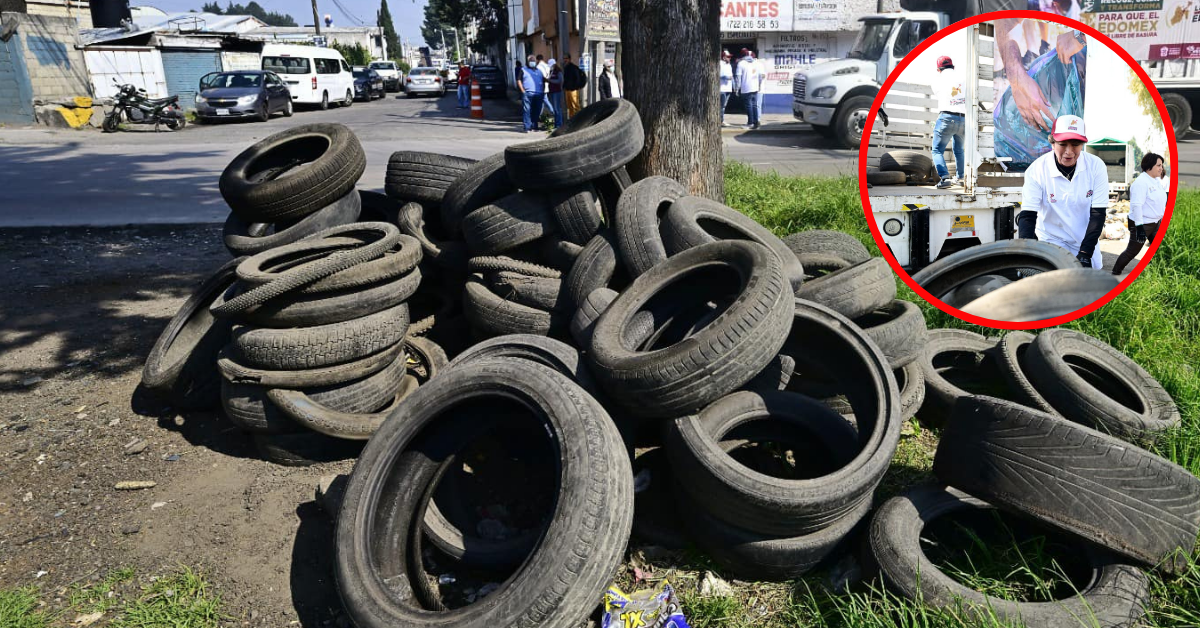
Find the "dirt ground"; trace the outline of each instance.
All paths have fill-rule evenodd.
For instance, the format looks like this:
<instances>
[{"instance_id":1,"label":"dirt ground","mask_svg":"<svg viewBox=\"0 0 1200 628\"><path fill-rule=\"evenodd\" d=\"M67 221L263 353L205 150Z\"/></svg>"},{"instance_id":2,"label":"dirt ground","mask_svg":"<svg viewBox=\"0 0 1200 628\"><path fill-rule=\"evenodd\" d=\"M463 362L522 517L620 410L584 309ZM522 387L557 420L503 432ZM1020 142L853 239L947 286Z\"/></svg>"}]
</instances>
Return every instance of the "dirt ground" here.
<instances>
[{"instance_id":1,"label":"dirt ground","mask_svg":"<svg viewBox=\"0 0 1200 628\"><path fill-rule=\"evenodd\" d=\"M260 460L245 437L215 414L195 413L182 416L138 390L142 364L159 333L198 282L230 258L221 245L219 225L123 228L0 230L0 265L6 277L0 292L0 562L0 589L37 584L44 598L65 597L70 585L100 579L116 567L131 566L141 575L164 573L182 564L203 569L224 600L224 610L242 626L347 626L331 580L332 523L314 501L314 489L321 475L349 472L350 460L301 469L279 467ZM121 481L149 481L157 484L144 490L115 490Z\"/></svg>"}]
</instances>

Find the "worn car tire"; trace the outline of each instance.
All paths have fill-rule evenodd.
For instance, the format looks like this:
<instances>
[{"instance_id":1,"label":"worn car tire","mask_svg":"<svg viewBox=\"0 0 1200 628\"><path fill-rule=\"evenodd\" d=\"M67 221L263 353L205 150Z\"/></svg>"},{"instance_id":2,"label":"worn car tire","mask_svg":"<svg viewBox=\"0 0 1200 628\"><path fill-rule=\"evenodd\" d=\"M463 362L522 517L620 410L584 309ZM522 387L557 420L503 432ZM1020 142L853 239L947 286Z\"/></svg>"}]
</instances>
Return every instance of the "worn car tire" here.
<instances>
[{"instance_id":1,"label":"worn car tire","mask_svg":"<svg viewBox=\"0 0 1200 628\"><path fill-rule=\"evenodd\" d=\"M867 547L871 561L888 587L903 597L931 608L945 610L975 625L1019 625L1031 628L1061 628L1067 626L1094 626L1108 628L1134 628L1141 625L1144 612L1150 601L1149 583L1146 575L1134 567L1120 564L1104 553L1081 543L1078 548L1091 568L1091 575L1082 579L1085 584L1075 595L1051 602L1015 602L982 594L944 573L925 553L922 530L940 517L968 510L993 509L989 504L952 489L929 486L915 488L884 503L875 514L869 528Z\"/></svg>"},{"instance_id":2,"label":"worn car tire","mask_svg":"<svg viewBox=\"0 0 1200 628\"><path fill-rule=\"evenodd\" d=\"M415 238L420 245L423 254L422 258L450 271L462 273L466 272L469 255L466 244L456 240L440 239L430 233L425 216L427 211L423 205L413 202L405 204L398 212L396 222L402 233Z\"/></svg>"},{"instance_id":3,"label":"worn car tire","mask_svg":"<svg viewBox=\"0 0 1200 628\"><path fill-rule=\"evenodd\" d=\"M784 243L793 253L806 269L810 262L823 260L825 256L833 256L842 260L848 265L863 262L871 258L871 254L863 244L855 237L842 232L829 230L808 230L787 235L782 239Z\"/></svg>"},{"instance_id":4,"label":"worn car tire","mask_svg":"<svg viewBox=\"0 0 1200 628\"><path fill-rule=\"evenodd\" d=\"M613 401L635 415L647 417L670 417L697 410L746 383L766 366L782 347L794 309L789 287L772 251L757 243L741 241L720 241L689 249L652 268L632 283L609 307L595 324L590 355L598 381L613 395ZM659 349L639 350L624 343L627 333L639 311L645 310L652 300L674 302L672 295L685 295L704 303L722 288L733 301L713 322L695 333L691 338ZM695 280L718 279L717 285L705 285L704 297L695 293Z\"/></svg>"},{"instance_id":5,"label":"worn car tire","mask_svg":"<svg viewBox=\"0 0 1200 628\"><path fill-rule=\"evenodd\" d=\"M880 172L898 171L924 178L933 167L932 155L928 152L905 150L897 150L884 153L879 160L879 168Z\"/></svg>"},{"instance_id":6,"label":"worn car tire","mask_svg":"<svg viewBox=\"0 0 1200 628\"><path fill-rule=\"evenodd\" d=\"M892 369L900 369L918 358L924 349L927 335L927 329L923 313L915 303L902 300L893 300L892 302L865 315L858 317L854 321L881 350L888 359Z\"/></svg>"},{"instance_id":7,"label":"worn car tire","mask_svg":"<svg viewBox=\"0 0 1200 628\"><path fill-rule=\"evenodd\" d=\"M889 264L880 256L805 282L795 293L795 297L824 305L851 319L859 318L889 304L896 296L896 283Z\"/></svg>"},{"instance_id":8,"label":"worn car tire","mask_svg":"<svg viewBox=\"0 0 1200 628\"><path fill-rule=\"evenodd\" d=\"M442 154L413 151L395 151L390 157L387 164L385 176L385 191L388 196L400 201L411 202L413 201L434 206L441 203L448 187L470 167L476 160Z\"/></svg>"},{"instance_id":9,"label":"worn car tire","mask_svg":"<svg viewBox=\"0 0 1200 628\"><path fill-rule=\"evenodd\" d=\"M1106 343L1078 331L1057 328L1042 331L1027 352L1028 377L1036 389L1063 417L1124 438L1136 440L1150 440L1160 433L1178 427L1182 417L1171 396L1159 382L1139 365Z\"/></svg>"},{"instance_id":10,"label":"worn car tire","mask_svg":"<svg viewBox=\"0 0 1200 628\"><path fill-rule=\"evenodd\" d=\"M686 189L673 179L660 176L652 176L635 183L623 192L617 206L614 224L617 248L621 259L630 276L635 278L666 259L668 255L661 235L660 224L672 204L686 194Z\"/></svg>"},{"instance_id":11,"label":"worn car tire","mask_svg":"<svg viewBox=\"0 0 1200 628\"><path fill-rule=\"evenodd\" d=\"M570 464L557 464L559 493L544 535L508 583L482 603L438 615L439 622L464 628L490 628L503 625L573 626L584 620L596 604L595 594L608 586L622 559L630 533L634 504L632 473L620 436L601 406L566 377L542 365L518 359L495 359L460 365L420 387L380 427L364 449L349 480L336 524L334 566L337 588L350 620L361 628L430 624L429 613L383 582L408 575L410 558L407 554L416 506L432 487L407 479L420 475L398 463L403 452L413 447L419 435L433 425L452 431L457 422L480 417L455 417L449 410L466 402L485 403L488 398L516 399L536 415ZM436 466L441 462L436 456L419 462ZM546 574L557 574L553 582L546 581ZM380 516L388 512L403 513L399 516Z\"/></svg>"},{"instance_id":12,"label":"worn car tire","mask_svg":"<svg viewBox=\"0 0 1200 628\"><path fill-rule=\"evenodd\" d=\"M630 162L642 150L644 143L644 131L637 110L630 101L623 99L605 99L587 106L545 140L513 145L505 148L505 162L509 177L518 188L529 190L552 189L579 185L601 177Z\"/></svg>"},{"instance_id":13,"label":"worn car tire","mask_svg":"<svg viewBox=\"0 0 1200 628\"><path fill-rule=\"evenodd\" d=\"M463 311L472 328L483 338L488 338L510 334L530 334L560 338L565 336L568 330L569 319L567 314L560 312L553 312L530 307L505 299L490 290L482 279L477 276L473 276L467 280L464 293Z\"/></svg>"},{"instance_id":14,"label":"worn car tire","mask_svg":"<svg viewBox=\"0 0 1200 628\"><path fill-rule=\"evenodd\" d=\"M468 213L511 194L517 191L510 179L505 168L504 153L500 152L469 165L447 189L441 203L441 224L448 236L455 236L461 232L461 221Z\"/></svg>"},{"instance_id":15,"label":"worn car tire","mask_svg":"<svg viewBox=\"0 0 1200 628\"><path fill-rule=\"evenodd\" d=\"M1045 320L1066 315L1093 304L1119 285L1120 280L1108 271L1089 268L1075 268L1045 272L1007 285L970 302L961 308L966 313L997 321L1025 322Z\"/></svg>"},{"instance_id":16,"label":"worn car tire","mask_svg":"<svg viewBox=\"0 0 1200 628\"><path fill-rule=\"evenodd\" d=\"M722 239L750 240L768 247L777 257L795 292L804 281L805 275L803 267L789 247L779 238L751 218L723 204L702 197L684 196L671 204L662 223L662 239L669 256L698 245Z\"/></svg>"},{"instance_id":17,"label":"worn car tire","mask_svg":"<svg viewBox=\"0 0 1200 628\"><path fill-rule=\"evenodd\" d=\"M410 375L402 375L396 392L389 403L370 411L347 412L334 409L301 390L271 389L267 390L267 398L279 412L298 425L311 431L341 439L366 441L399 404L418 387L417 379Z\"/></svg>"},{"instance_id":18,"label":"worn car tire","mask_svg":"<svg viewBox=\"0 0 1200 628\"><path fill-rule=\"evenodd\" d=\"M926 392L924 377L919 361L914 360L904 367L893 371L900 391L899 398L901 409L901 421L907 421L911 419L918 413L924 402Z\"/></svg>"},{"instance_id":19,"label":"worn car tire","mask_svg":"<svg viewBox=\"0 0 1200 628\"><path fill-rule=\"evenodd\" d=\"M556 232L557 228L554 216L543 195L520 192L505 197L473 211L462 219L462 230L468 246L473 254L480 255L493 254L511 250Z\"/></svg>"},{"instance_id":20,"label":"worn car tire","mask_svg":"<svg viewBox=\"0 0 1200 628\"><path fill-rule=\"evenodd\" d=\"M1023 513L1148 566L1155 566L1173 574L1187 571L1200 529L1200 480L1184 468L1126 442L1087 427L1007 401L979 395L959 400L941 437L932 468L939 479L1002 508Z\"/></svg>"},{"instance_id":21,"label":"worn car tire","mask_svg":"<svg viewBox=\"0 0 1200 628\"><path fill-rule=\"evenodd\" d=\"M489 288L496 294L507 300L511 300L523 305L543 310L569 312L573 311L573 301L566 292L564 280L529 276L505 271L484 274L484 278Z\"/></svg>"},{"instance_id":22,"label":"worn car tire","mask_svg":"<svg viewBox=\"0 0 1200 628\"><path fill-rule=\"evenodd\" d=\"M339 124L316 123L297 126L264 138L237 155L222 172L219 181L219 189L226 202L239 217L247 222L275 222L286 219L298 219L332 204L353 190L366 168L366 158L360 142L349 128ZM297 166L304 166L300 171L287 173Z\"/></svg>"},{"instance_id":23,"label":"worn car tire","mask_svg":"<svg viewBox=\"0 0 1200 628\"><path fill-rule=\"evenodd\" d=\"M596 385L587 366L581 358L579 351L564 342L543 336L524 334L511 334L477 343L463 352L447 365L447 369L453 368L459 365L484 359L501 358L516 358L531 361L548 367L570 378L594 396L596 392Z\"/></svg>"},{"instance_id":24,"label":"worn car tire","mask_svg":"<svg viewBox=\"0 0 1200 628\"><path fill-rule=\"evenodd\" d=\"M422 260L422 251L417 239L401 233L392 248L384 250L378 257L354 265L296 288L293 293L300 295L313 295L329 293L342 293L394 280L414 269ZM362 242L356 238L307 239L278 249L279 255L253 266L246 264L239 267L239 287L243 292L267 284L279 277L278 269L294 269L333 253L350 250ZM284 255L289 248L292 252Z\"/></svg>"},{"instance_id":25,"label":"worn car tire","mask_svg":"<svg viewBox=\"0 0 1200 628\"><path fill-rule=\"evenodd\" d=\"M552 212L557 222L558 231L566 241L579 245L587 244L603 225L603 215L598 195L594 187L589 183L579 187L546 193L546 202L552 208Z\"/></svg>"},{"instance_id":26,"label":"worn car tire","mask_svg":"<svg viewBox=\"0 0 1200 628\"><path fill-rule=\"evenodd\" d=\"M953 329L938 329L928 331L926 345L919 361L925 382L926 395L918 418L928 427L943 428L956 401L960 398L971 394L946 378L947 372L953 369L974 374L981 378L994 376L1002 383L997 367L994 373L989 369L980 368L986 360L993 360L992 353L998 341L969 331Z\"/></svg>"},{"instance_id":27,"label":"worn car tire","mask_svg":"<svg viewBox=\"0 0 1200 628\"><path fill-rule=\"evenodd\" d=\"M399 342L405 337L409 324L408 304L404 303L361 318L333 324L298 328L276 329L239 326L233 330L232 342L237 358L247 365L267 369L285 370L314 368L353 361L378 352Z\"/></svg>"},{"instance_id":28,"label":"worn car tire","mask_svg":"<svg viewBox=\"0 0 1200 628\"><path fill-rule=\"evenodd\" d=\"M904 172L888 171L867 172L867 183L870 185L904 185L908 179Z\"/></svg>"},{"instance_id":29,"label":"worn car tire","mask_svg":"<svg viewBox=\"0 0 1200 628\"><path fill-rule=\"evenodd\" d=\"M220 374L215 365L217 355L229 341L232 325L230 321L214 317L209 310L210 305L236 282L235 268L246 258L237 258L221 266L197 288L171 319L156 341L146 359L142 374L142 384L146 389L167 399L180 409L199 409L216 407L219 403Z\"/></svg>"},{"instance_id":30,"label":"worn car tire","mask_svg":"<svg viewBox=\"0 0 1200 628\"><path fill-rule=\"evenodd\" d=\"M1028 407L1050 414L1059 415L1058 411L1040 394L1026 375L1027 369L1028 351L1035 339L1035 335L1021 331L1011 331L1000 338L993 351L997 365L1012 394L1012 399Z\"/></svg>"},{"instance_id":31,"label":"worn car tire","mask_svg":"<svg viewBox=\"0 0 1200 628\"><path fill-rule=\"evenodd\" d=\"M253 255L269 249L292 243L332 227L357 222L363 210L361 197L357 191L352 191L333 203L287 226L277 225L273 233L268 233L273 225L269 223L249 223L243 220L235 213L231 212L223 226L223 243L233 256L244 256Z\"/></svg>"},{"instance_id":32,"label":"worn car tire","mask_svg":"<svg viewBox=\"0 0 1200 628\"><path fill-rule=\"evenodd\" d=\"M614 234L606 229L592 238L583 249L568 272L564 282L572 300L576 307L581 307L588 297L596 290L609 287L618 270L618 260Z\"/></svg>"},{"instance_id":33,"label":"worn car tire","mask_svg":"<svg viewBox=\"0 0 1200 628\"><path fill-rule=\"evenodd\" d=\"M217 365L223 378L233 383L255 384L270 387L300 388L335 385L364 378L386 368L399 357L403 356L403 347L401 343L397 343L378 352L351 362L302 370L275 370L254 368L237 363L228 356L229 348L224 349L218 356Z\"/></svg>"},{"instance_id":34,"label":"worn car tire","mask_svg":"<svg viewBox=\"0 0 1200 628\"><path fill-rule=\"evenodd\" d=\"M956 288L943 300L946 304L960 309L973 301L1012 283L1012 279L999 275L983 275L966 281Z\"/></svg>"},{"instance_id":35,"label":"worn car tire","mask_svg":"<svg viewBox=\"0 0 1200 628\"><path fill-rule=\"evenodd\" d=\"M940 300L949 296L956 288L972 279L986 275L1001 274L1023 268L1029 268L1040 271L1058 270L1079 267L1079 262L1066 250L1053 244L1034 240L1019 239L1015 240L1002 240L967 248L938 260L912 275L912 279L936 298Z\"/></svg>"},{"instance_id":36,"label":"worn car tire","mask_svg":"<svg viewBox=\"0 0 1200 628\"><path fill-rule=\"evenodd\" d=\"M363 288L331 293L286 295L234 317L240 323L262 327L280 328L313 326L341 322L363 317L402 303L413 295L421 281L420 268L415 268L408 273L394 280ZM224 301L224 295L214 302L214 307ZM226 293L236 290L236 285Z\"/></svg>"},{"instance_id":37,"label":"worn car tire","mask_svg":"<svg viewBox=\"0 0 1200 628\"><path fill-rule=\"evenodd\" d=\"M304 467L324 463L355 458L363 448L362 441L340 439L313 432L307 431L295 433L275 434L256 433L252 435L252 439L260 455L266 460L283 466Z\"/></svg>"}]
</instances>

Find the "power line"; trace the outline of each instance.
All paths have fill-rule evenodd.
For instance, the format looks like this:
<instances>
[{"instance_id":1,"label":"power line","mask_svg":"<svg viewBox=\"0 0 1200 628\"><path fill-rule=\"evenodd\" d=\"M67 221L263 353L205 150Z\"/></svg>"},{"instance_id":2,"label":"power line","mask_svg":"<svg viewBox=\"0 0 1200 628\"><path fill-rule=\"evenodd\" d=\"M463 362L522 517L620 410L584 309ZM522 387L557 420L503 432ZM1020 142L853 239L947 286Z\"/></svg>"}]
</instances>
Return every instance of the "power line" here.
<instances>
[{"instance_id":1,"label":"power line","mask_svg":"<svg viewBox=\"0 0 1200 628\"><path fill-rule=\"evenodd\" d=\"M338 0L332 0L335 5L344 16L351 21L356 22L361 26L367 24L351 12Z\"/></svg>"}]
</instances>

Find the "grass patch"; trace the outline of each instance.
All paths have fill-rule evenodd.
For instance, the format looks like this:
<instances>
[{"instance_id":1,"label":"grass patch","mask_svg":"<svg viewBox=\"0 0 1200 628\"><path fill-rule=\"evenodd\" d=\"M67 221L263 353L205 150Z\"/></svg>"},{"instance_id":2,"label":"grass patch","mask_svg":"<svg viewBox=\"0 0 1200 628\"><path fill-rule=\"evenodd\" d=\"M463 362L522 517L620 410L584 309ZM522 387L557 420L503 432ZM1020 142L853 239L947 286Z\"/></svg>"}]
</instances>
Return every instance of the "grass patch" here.
<instances>
[{"instance_id":1,"label":"grass patch","mask_svg":"<svg viewBox=\"0 0 1200 628\"><path fill-rule=\"evenodd\" d=\"M187 567L182 567L175 573L158 579L144 587L141 597L125 606L120 616L111 626L115 628L218 628L222 621L220 597L212 591L202 573Z\"/></svg>"},{"instance_id":2,"label":"grass patch","mask_svg":"<svg viewBox=\"0 0 1200 628\"><path fill-rule=\"evenodd\" d=\"M38 609L37 588L33 586L7 590L0 590L0 627L9 628L44 628L49 626L50 618L42 611Z\"/></svg>"},{"instance_id":3,"label":"grass patch","mask_svg":"<svg viewBox=\"0 0 1200 628\"><path fill-rule=\"evenodd\" d=\"M1096 312L1063 326L1103 339L1138 363L1165 386L1179 407L1183 418L1181 427L1155 444L1154 451L1200 475L1200 249L1200 191L1186 190L1179 193L1174 216L1155 258L1130 287ZM672 574L689 620L696 626L715 626L779 628L794 626L865 628L952 628L1008 626L999 619L950 610L936 610L873 586L850 592L831 593L831 572L815 573L791 583L735 583L735 596L705 599L697 595L703 571L685 571L700 564L725 577L717 567L690 555L680 573ZM780 236L808 229L834 229L853 235L878 256L863 212L856 180L846 177L792 177L759 173L743 163L726 164L726 203L751 217ZM971 587L1007 599L1045 599L1066 583L1058 564L1046 552L1044 538L1014 535L1004 544L967 538L962 552L941 567ZM1176 578L1150 574L1152 597L1145 622L1152 628L1200 627L1200 564L1193 561L1190 571ZM938 434L913 422L907 424L893 463L876 496L879 501L929 479ZM996 336L997 330L963 323L928 304L897 278L898 297L919 304L930 328L959 328Z\"/></svg>"},{"instance_id":4,"label":"grass patch","mask_svg":"<svg viewBox=\"0 0 1200 628\"><path fill-rule=\"evenodd\" d=\"M117 595L120 586L133 580L135 574L132 568L125 567L113 571L99 583L90 585L76 585L72 587L69 597L70 608L80 614L89 614L99 612L106 613L118 605L120 601Z\"/></svg>"}]
</instances>

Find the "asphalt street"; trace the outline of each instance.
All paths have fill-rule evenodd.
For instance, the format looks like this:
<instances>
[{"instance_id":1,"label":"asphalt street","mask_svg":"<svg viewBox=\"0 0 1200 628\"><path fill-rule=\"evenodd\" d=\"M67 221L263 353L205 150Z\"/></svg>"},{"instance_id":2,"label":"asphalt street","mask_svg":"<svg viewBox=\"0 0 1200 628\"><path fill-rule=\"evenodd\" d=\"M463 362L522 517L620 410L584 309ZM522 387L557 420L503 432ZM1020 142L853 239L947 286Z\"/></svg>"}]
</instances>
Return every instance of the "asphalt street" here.
<instances>
[{"instance_id":1,"label":"asphalt street","mask_svg":"<svg viewBox=\"0 0 1200 628\"><path fill-rule=\"evenodd\" d=\"M369 163L358 187L382 191L387 159L396 150L422 150L482 159L511 145L541 137L521 132L520 111L511 101L485 100L485 120L470 119L466 110L457 110L455 96L406 98L392 93L384 99L326 111L299 111L291 118L274 117L268 122L226 122L214 125L189 125L180 132L154 132L152 127L136 126L116 134L103 134L96 130L75 131L38 128L0 128L0 227L147 224L222 223L229 212L218 192L218 175L235 155L262 138L292 126L315 122L339 122L350 127L362 141ZM727 157L752 164L756 169L790 174L853 174L856 161L855 151L827 149L828 142L803 125L788 125L782 130L742 133L728 128L724 133ZM730 115L735 124L743 116Z\"/></svg>"},{"instance_id":2,"label":"asphalt street","mask_svg":"<svg viewBox=\"0 0 1200 628\"><path fill-rule=\"evenodd\" d=\"M1175 171L1179 176L1180 187L1200 188L1200 132L1191 131L1186 137L1177 141L1177 147L1179 162Z\"/></svg>"}]
</instances>

